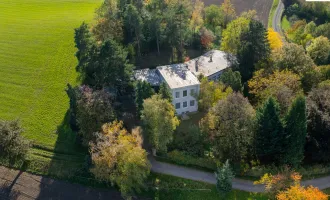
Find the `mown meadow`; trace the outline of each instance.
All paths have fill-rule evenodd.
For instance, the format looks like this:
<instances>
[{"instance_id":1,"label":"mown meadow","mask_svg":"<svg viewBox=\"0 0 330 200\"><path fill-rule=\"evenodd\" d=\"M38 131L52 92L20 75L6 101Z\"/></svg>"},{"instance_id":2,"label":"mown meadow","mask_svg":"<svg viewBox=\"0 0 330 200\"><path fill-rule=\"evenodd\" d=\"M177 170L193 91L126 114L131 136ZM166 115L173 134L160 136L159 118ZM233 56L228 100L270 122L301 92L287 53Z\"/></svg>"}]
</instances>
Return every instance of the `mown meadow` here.
<instances>
[{"instance_id":1,"label":"mown meadow","mask_svg":"<svg viewBox=\"0 0 330 200\"><path fill-rule=\"evenodd\" d=\"M33 142L34 146L28 155L30 162L29 171L45 174L53 168L57 168L56 172L62 172L58 168L66 163L70 169L69 161L78 166L84 161L86 151L75 146L75 136L66 125L65 119L69 101L65 91L67 83L77 84L77 74L75 70L76 63L74 41L74 29L84 21L91 22L94 17L95 9L101 4L102 0L1 0L0 5L0 119L10 120L19 118L24 129L24 136Z\"/></svg>"}]
</instances>

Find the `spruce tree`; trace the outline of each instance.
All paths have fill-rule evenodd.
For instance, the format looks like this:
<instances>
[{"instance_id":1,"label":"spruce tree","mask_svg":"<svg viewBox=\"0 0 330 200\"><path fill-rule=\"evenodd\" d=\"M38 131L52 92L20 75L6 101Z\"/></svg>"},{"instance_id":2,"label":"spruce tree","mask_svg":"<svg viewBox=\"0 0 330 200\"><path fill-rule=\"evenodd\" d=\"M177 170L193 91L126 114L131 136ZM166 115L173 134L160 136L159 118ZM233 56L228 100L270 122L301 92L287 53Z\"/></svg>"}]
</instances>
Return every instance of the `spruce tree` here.
<instances>
[{"instance_id":1,"label":"spruce tree","mask_svg":"<svg viewBox=\"0 0 330 200\"><path fill-rule=\"evenodd\" d=\"M154 91L149 83L144 81L138 81L135 86L135 102L138 116L140 116L141 112L143 109L143 103L144 99L146 99L150 97L154 94Z\"/></svg>"},{"instance_id":2,"label":"spruce tree","mask_svg":"<svg viewBox=\"0 0 330 200\"><path fill-rule=\"evenodd\" d=\"M164 83L161 83L159 91L159 95L160 95L162 99L166 99L170 102L172 102L172 96L171 91L166 83L162 82Z\"/></svg>"},{"instance_id":3,"label":"spruce tree","mask_svg":"<svg viewBox=\"0 0 330 200\"><path fill-rule=\"evenodd\" d=\"M296 167L296 166L300 164L304 157L304 148L306 140L307 132L307 126L306 105L305 98L302 96L298 96L293 103L286 117L286 124L285 131L287 135L287 144L285 149L284 160L285 163Z\"/></svg>"},{"instance_id":4,"label":"spruce tree","mask_svg":"<svg viewBox=\"0 0 330 200\"><path fill-rule=\"evenodd\" d=\"M218 167L217 171L215 174L217 182L216 183L216 187L221 196L226 196L232 189L232 179L234 178L234 174L231 169L228 160L226 160L226 161L222 167Z\"/></svg>"},{"instance_id":5,"label":"spruce tree","mask_svg":"<svg viewBox=\"0 0 330 200\"><path fill-rule=\"evenodd\" d=\"M258 157L262 162L267 163L278 162L281 156L283 146L284 138L283 124L280 118L280 108L278 104L274 98L270 97L263 105L260 109L257 110L257 123L258 125L256 133L256 140L255 138L256 146L256 153Z\"/></svg>"}]
</instances>

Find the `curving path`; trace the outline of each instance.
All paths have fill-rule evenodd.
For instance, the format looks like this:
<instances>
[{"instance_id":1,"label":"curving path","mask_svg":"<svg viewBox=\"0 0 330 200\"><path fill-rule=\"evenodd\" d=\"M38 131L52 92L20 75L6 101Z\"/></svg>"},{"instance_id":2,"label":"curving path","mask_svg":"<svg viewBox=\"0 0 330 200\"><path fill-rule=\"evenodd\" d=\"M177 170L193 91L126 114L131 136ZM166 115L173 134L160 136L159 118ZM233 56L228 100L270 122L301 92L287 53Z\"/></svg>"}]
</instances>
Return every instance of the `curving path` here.
<instances>
[{"instance_id":1,"label":"curving path","mask_svg":"<svg viewBox=\"0 0 330 200\"><path fill-rule=\"evenodd\" d=\"M272 20L272 27L274 30L282 35L283 35L282 29L281 26L281 22L282 14L284 10L284 5L282 1L283 0L279 0L279 3L276 9L274 16Z\"/></svg>"},{"instance_id":2,"label":"curving path","mask_svg":"<svg viewBox=\"0 0 330 200\"><path fill-rule=\"evenodd\" d=\"M170 164L157 161L151 156L149 156L149 160L152 165L152 170L153 172L165 174L183 178L214 184L216 183L215 175L212 173L197 170ZM251 192L264 192L264 185L254 185L252 181L244 180L235 178L233 181L233 188L239 190ZM330 176L314 179L310 180L302 181L300 185L307 186L311 185L317 187L322 190L330 187Z\"/></svg>"}]
</instances>

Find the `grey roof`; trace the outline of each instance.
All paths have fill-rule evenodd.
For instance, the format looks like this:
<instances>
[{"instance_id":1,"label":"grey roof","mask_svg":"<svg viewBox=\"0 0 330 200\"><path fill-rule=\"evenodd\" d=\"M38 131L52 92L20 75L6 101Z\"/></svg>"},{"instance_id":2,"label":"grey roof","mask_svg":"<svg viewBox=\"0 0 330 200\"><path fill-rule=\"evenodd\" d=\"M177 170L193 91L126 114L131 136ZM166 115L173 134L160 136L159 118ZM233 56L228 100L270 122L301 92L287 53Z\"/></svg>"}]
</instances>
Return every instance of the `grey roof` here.
<instances>
[{"instance_id":1,"label":"grey roof","mask_svg":"<svg viewBox=\"0 0 330 200\"><path fill-rule=\"evenodd\" d=\"M134 73L134 78L137 80L149 82L152 86L159 86L161 84L162 80L158 74L156 69L151 69L147 68L145 69L135 70Z\"/></svg>"},{"instance_id":2,"label":"grey roof","mask_svg":"<svg viewBox=\"0 0 330 200\"><path fill-rule=\"evenodd\" d=\"M186 62L184 63L188 65L189 70L197 76L201 74L207 77L213 74L223 70L229 67L230 67L230 63L228 62L226 58L227 54L225 52L217 50L213 50L208 52L201 56ZM210 61L210 57L212 54L212 62Z\"/></svg>"},{"instance_id":3,"label":"grey roof","mask_svg":"<svg viewBox=\"0 0 330 200\"><path fill-rule=\"evenodd\" d=\"M184 87L193 85L197 85L200 84L200 83L196 76L189 71L186 64L175 64L171 65L161 66L157 67L157 71L158 70L160 74L171 89Z\"/></svg>"}]
</instances>

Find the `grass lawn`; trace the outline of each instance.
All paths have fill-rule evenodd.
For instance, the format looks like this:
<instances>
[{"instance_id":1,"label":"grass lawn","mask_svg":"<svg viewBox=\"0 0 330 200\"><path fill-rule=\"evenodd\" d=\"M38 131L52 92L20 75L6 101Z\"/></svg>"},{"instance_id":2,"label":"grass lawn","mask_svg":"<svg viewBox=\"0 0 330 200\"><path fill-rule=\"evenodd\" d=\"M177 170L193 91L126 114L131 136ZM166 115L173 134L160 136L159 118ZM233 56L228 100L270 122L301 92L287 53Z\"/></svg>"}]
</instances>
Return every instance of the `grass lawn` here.
<instances>
[{"instance_id":1,"label":"grass lawn","mask_svg":"<svg viewBox=\"0 0 330 200\"><path fill-rule=\"evenodd\" d=\"M268 28L272 27L272 23L275 12L278 5L279 4L279 0L273 0L273 3L269 14L268 23Z\"/></svg>"},{"instance_id":2,"label":"grass lawn","mask_svg":"<svg viewBox=\"0 0 330 200\"><path fill-rule=\"evenodd\" d=\"M162 199L191 200L216 200L214 199L239 200L243 199L246 200L260 200L267 199L263 194L246 192L242 191L236 190L231 191L229 195L225 197L221 198L219 194L216 189L215 185L190 180L171 176L167 175L163 175L152 173L150 177L149 191L141 194L141 196L151 197L162 200Z\"/></svg>"},{"instance_id":3,"label":"grass lawn","mask_svg":"<svg viewBox=\"0 0 330 200\"><path fill-rule=\"evenodd\" d=\"M66 83L77 84L75 68L77 62L74 55L76 51L74 44L74 28L78 27L83 21L92 22L95 9L101 4L102 0L0 0L0 105L0 119L10 120L19 118L25 131L24 136L31 140L35 145L29 154L30 164L27 171L42 173L47 172L51 165L59 168L55 171L61 171L61 167L70 168L72 162L72 167L79 165L84 161L85 153L74 145L75 136L66 125L66 112L68 108L68 99L65 92Z\"/></svg>"}]
</instances>

